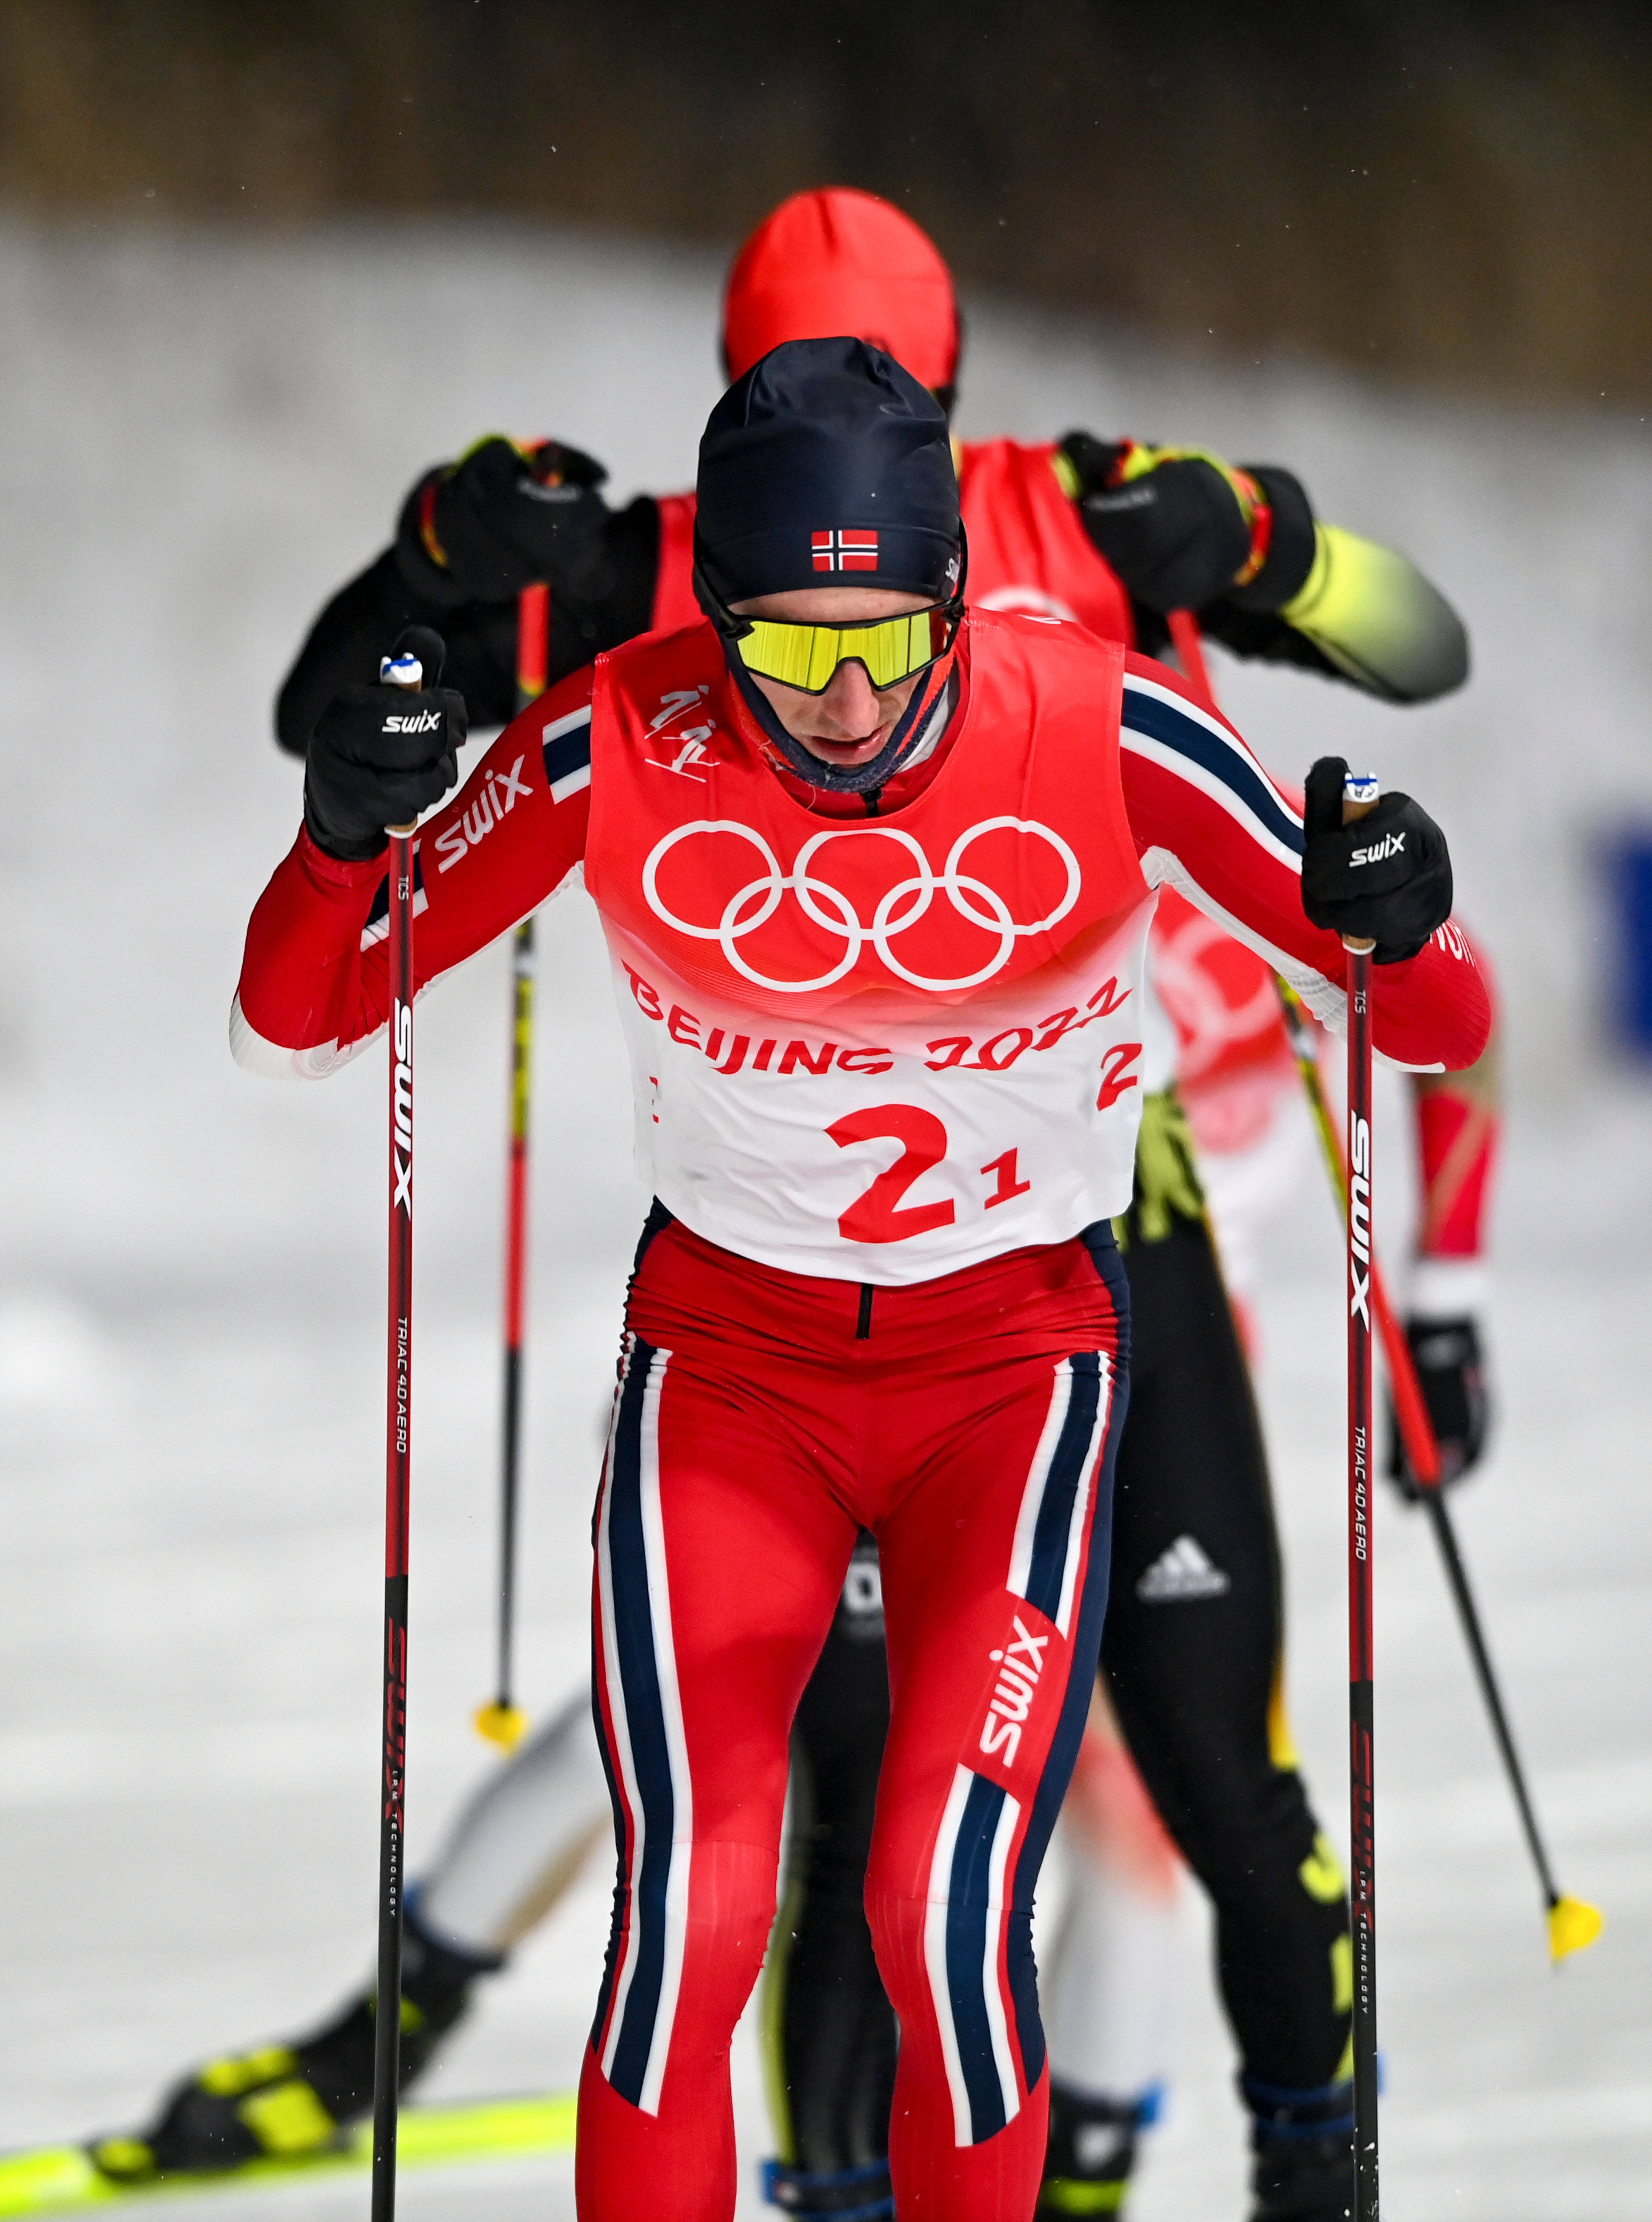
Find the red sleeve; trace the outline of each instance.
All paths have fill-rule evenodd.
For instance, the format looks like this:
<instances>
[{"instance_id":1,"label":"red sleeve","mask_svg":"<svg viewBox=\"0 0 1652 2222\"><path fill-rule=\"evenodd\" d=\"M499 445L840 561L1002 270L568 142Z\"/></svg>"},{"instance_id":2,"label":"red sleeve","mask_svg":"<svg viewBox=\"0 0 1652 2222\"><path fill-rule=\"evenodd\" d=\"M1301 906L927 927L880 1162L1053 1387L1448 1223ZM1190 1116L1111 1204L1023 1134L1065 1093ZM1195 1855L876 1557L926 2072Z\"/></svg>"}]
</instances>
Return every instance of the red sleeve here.
<instances>
[{"instance_id":1,"label":"red sleeve","mask_svg":"<svg viewBox=\"0 0 1652 2222\"><path fill-rule=\"evenodd\" d=\"M1336 935L1311 926L1302 908L1300 879L1304 839L1300 815L1224 719L1202 706L1183 682L1162 666L1133 653L1127 655L1121 719L1121 766L1126 806L1145 875L1152 885L1170 884L1253 948L1290 981L1322 1020L1340 1033L1345 1022L1345 956ZM1489 1037L1490 1006L1486 987L1465 937L1449 921L1413 959L1373 969L1375 1045L1390 1060L1411 1067L1458 1070L1475 1062Z\"/></svg>"},{"instance_id":2,"label":"red sleeve","mask_svg":"<svg viewBox=\"0 0 1652 2222\"><path fill-rule=\"evenodd\" d=\"M460 792L420 826L415 843L415 982L420 989L504 932L559 890L582 862L589 814L591 669L573 674L522 712L497 739ZM327 856L303 829L253 911L231 1022L231 1042L239 1063L280 1076L319 1076L355 1054L385 1023L387 1002L388 888L385 859L347 863Z\"/></svg>"}]
</instances>

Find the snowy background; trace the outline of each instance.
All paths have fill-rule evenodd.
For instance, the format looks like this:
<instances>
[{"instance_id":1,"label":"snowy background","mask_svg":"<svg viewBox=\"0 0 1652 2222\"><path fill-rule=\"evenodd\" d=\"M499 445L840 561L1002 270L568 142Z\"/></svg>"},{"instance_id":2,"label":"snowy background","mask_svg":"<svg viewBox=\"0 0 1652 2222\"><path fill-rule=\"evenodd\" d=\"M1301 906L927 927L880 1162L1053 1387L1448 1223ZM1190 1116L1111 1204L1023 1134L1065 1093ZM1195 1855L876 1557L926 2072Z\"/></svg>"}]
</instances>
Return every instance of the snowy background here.
<instances>
[{"instance_id":1,"label":"snowy background","mask_svg":"<svg viewBox=\"0 0 1652 2222\"><path fill-rule=\"evenodd\" d=\"M366 1971L372 1936L382 1487L382 1065L371 1055L322 1088L272 1087L230 1065L224 1028L247 910L296 825L299 772L269 741L272 693L321 599L379 548L414 473L489 428L559 432L609 461L615 494L686 484L716 376L716 262L686 253L492 229L360 229L253 242L224 230L0 229L0 669L7 806L0 819L0 2147L130 2125L191 2061L319 2020ZM1650 1089L1602 1047L1609 926L1591 887L1599 840L1627 818L1652 823L1652 461L1642 422L1407 399L1300 363L1239 364L1223 380L1129 336L970 300L962 432L1136 431L1293 465L1325 514L1406 548L1465 611L1476 646L1474 684L1436 709L1390 713L1305 677L1216 667L1226 703L1267 758L1293 776L1329 744L1420 794L1451 832L1461 907L1492 947L1507 996L1512 1110L1499 1211L1498 1445L1461 1521L1562 1880L1610 1916L1594 1951L1550 1974L1534 1889L1425 1530L1385 1501L1379 1527L1380 1963L1388 2208L1411 2222L1602 2222L1645 2214L1652 2162L1652 1773L1647 1478ZM414 1864L489 1761L466 1725L489 1679L507 988L497 949L422 1003L410 1815ZM587 1513L623 1276L639 1218L617 1045L590 908L575 897L547 920L541 1022L523 1689L541 1714L582 1673ZM1331 1213L1307 1151L1269 1263L1264 1384L1292 1577L1292 1703L1321 1808L1337 1830L1344 1763L1338 1270ZM486 1997L427 2089L435 2096L570 2084L596 1982L608 1877L601 1861ZM1191 1891L1172 2101L1131 2211L1143 2222L1241 2213L1242 2128ZM410 2214L571 2215L571 2168L563 2162L406 2181ZM361 2181L259 2194L294 2219L360 2212ZM764 2150L756 2076L743 2040L736 2061L746 2149ZM1379 1221L1398 1253L1402 1151Z\"/></svg>"}]
</instances>

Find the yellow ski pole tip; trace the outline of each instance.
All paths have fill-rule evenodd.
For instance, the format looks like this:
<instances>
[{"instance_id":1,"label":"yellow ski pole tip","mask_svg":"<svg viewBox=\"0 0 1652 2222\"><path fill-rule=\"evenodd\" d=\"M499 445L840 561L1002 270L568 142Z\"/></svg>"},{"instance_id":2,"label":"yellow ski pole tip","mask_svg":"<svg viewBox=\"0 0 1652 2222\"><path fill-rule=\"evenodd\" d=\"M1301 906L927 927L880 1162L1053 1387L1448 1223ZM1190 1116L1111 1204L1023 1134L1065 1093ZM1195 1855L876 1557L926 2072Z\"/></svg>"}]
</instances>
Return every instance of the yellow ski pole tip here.
<instances>
[{"instance_id":1,"label":"yellow ski pole tip","mask_svg":"<svg viewBox=\"0 0 1652 2222\"><path fill-rule=\"evenodd\" d=\"M473 1717L473 1726L483 1738L507 1752L513 1750L528 1727L528 1717L523 1708L491 1700L479 1708Z\"/></svg>"},{"instance_id":2,"label":"yellow ski pole tip","mask_svg":"<svg viewBox=\"0 0 1652 2222\"><path fill-rule=\"evenodd\" d=\"M1552 1962L1557 1964L1568 1955L1588 1947L1598 1938L1604 1926L1604 1916L1598 1908L1568 1895L1561 1894L1550 1907L1547 1916Z\"/></svg>"}]
</instances>

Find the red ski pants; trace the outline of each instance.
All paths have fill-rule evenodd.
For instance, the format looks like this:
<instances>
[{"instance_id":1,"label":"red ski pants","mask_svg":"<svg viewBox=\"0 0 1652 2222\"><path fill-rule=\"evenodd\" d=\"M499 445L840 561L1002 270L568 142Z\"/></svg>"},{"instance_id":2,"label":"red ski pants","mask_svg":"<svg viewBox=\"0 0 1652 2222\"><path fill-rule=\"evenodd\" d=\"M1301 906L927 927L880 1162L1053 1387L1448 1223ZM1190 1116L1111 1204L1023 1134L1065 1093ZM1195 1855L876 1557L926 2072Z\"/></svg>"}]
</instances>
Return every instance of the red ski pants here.
<instances>
[{"instance_id":1,"label":"red ski pants","mask_svg":"<svg viewBox=\"0 0 1652 2222\"><path fill-rule=\"evenodd\" d=\"M1035 1883L1090 1704L1104 1609L1113 1459L1126 1397L1128 1294L1109 1228L896 1290L794 1276L733 1256L670 1222L641 1254L628 1309L625 1358L598 1503L594 1619L596 1712L614 1801L619 1862L614 1929L579 2103L578 2193L583 2222L729 2222L737 2187L728 2055L734 2030L760 1969L774 1911L790 1723L829 1629L859 1528L878 1537L892 1708L866 1892L879 1967L902 2026L890 2160L902 2222L1022 2222L1033 2213L1044 2156L1048 2095L1029 1933Z\"/></svg>"}]
</instances>

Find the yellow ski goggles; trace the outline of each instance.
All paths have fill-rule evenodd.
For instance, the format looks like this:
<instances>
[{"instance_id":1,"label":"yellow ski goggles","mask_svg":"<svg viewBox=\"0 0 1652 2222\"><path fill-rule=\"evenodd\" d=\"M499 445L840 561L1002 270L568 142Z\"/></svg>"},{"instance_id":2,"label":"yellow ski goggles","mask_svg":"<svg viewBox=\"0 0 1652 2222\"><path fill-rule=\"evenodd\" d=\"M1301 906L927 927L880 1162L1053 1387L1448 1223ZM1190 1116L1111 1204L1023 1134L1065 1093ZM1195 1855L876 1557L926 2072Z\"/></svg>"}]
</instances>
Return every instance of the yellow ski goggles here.
<instances>
[{"instance_id":1,"label":"yellow ski goggles","mask_svg":"<svg viewBox=\"0 0 1652 2222\"><path fill-rule=\"evenodd\" d=\"M747 670L809 694L823 694L842 662L860 661L873 687L883 691L924 669L945 654L954 638L961 611L955 600L855 626L809 624L735 617L733 645Z\"/></svg>"}]
</instances>

